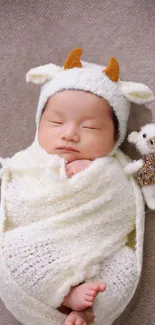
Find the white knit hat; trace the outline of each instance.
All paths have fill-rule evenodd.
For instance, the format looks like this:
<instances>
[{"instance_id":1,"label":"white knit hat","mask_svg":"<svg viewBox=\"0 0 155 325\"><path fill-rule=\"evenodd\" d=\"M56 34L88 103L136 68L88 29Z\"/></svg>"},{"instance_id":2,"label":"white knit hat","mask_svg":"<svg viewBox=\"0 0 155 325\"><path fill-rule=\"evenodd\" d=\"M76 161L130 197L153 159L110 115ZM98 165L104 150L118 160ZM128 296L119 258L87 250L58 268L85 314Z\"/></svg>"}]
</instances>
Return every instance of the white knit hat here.
<instances>
[{"instance_id":1,"label":"white knit hat","mask_svg":"<svg viewBox=\"0 0 155 325\"><path fill-rule=\"evenodd\" d=\"M46 103L49 98L56 93L65 90L79 90L88 91L107 100L115 113L117 117L119 125L119 137L115 146L115 148L120 146L124 139L126 133L128 117L129 117L131 102L142 104L150 102L154 100L154 96L151 90L147 86L139 83L120 81L119 76L119 64L115 58L111 58L107 67L85 62L80 60L82 50L78 48L73 50L70 54L63 67L58 66L53 64L49 64L31 69L26 76L26 81L35 83L36 84L44 84L41 89L36 116L36 123L38 128L41 116Z\"/></svg>"}]
</instances>

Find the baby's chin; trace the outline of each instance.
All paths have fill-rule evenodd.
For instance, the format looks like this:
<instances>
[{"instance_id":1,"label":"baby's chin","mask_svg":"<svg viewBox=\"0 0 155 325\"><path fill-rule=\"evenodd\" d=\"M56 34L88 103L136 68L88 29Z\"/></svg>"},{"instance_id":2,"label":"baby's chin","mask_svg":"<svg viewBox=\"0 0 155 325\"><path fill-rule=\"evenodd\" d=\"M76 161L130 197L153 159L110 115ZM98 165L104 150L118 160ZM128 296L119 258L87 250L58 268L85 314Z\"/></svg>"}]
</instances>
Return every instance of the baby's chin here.
<instances>
[{"instance_id":1,"label":"baby's chin","mask_svg":"<svg viewBox=\"0 0 155 325\"><path fill-rule=\"evenodd\" d=\"M63 158L68 162L66 163L70 163L77 160L86 159L81 156L83 155L79 155L75 152L63 153L65 152L60 153L62 152L58 153L57 151L56 155L57 154L62 158Z\"/></svg>"},{"instance_id":2,"label":"baby's chin","mask_svg":"<svg viewBox=\"0 0 155 325\"><path fill-rule=\"evenodd\" d=\"M78 160L89 160L91 159L85 156L87 155L83 154L81 153L83 152L73 152L75 151L71 152L73 151L69 152L66 152L62 150L56 149L54 153L61 157L62 158L63 158L68 162L66 163L70 163Z\"/></svg>"}]
</instances>

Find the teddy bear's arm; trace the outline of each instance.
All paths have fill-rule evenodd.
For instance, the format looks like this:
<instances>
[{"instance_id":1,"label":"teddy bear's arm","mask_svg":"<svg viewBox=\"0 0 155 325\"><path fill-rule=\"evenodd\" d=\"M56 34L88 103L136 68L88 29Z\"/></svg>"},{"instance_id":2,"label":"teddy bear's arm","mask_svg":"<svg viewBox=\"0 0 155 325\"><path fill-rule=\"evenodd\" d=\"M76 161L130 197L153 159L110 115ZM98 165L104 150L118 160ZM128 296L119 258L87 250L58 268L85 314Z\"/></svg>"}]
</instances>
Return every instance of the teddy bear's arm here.
<instances>
[{"instance_id":1,"label":"teddy bear's arm","mask_svg":"<svg viewBox=\"0 0 155 325\"><path fill-rule=\"evenodd\" d=\"M143 159L139 159L141 160L130 162L132 163L127 164L127 165L124 170L125 170L125 173L129 175L131 175L138 172L143 166L144 163Z\"/></svg>"}]
</instances>

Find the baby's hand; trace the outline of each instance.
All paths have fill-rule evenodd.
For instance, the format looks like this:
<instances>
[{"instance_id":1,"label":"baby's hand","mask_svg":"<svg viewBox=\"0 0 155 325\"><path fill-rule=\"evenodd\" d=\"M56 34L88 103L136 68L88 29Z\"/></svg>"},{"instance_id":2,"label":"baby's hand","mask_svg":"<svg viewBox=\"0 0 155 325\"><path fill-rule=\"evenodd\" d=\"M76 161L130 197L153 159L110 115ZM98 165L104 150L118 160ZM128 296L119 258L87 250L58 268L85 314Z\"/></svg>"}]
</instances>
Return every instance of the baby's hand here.
<instances>
[{"instance_id":1,"label":"baby's hand","mask_svg":"<svg viewBox=\"0 0 155 325\"><path fill-rule=\"evenodd\" d=\"M74 175L87 168L91 163L91 161L89 160L78 160L74 161L66 165L66 169L67 175L68 177L72 177Z\"/></svg>"}]
</instances>

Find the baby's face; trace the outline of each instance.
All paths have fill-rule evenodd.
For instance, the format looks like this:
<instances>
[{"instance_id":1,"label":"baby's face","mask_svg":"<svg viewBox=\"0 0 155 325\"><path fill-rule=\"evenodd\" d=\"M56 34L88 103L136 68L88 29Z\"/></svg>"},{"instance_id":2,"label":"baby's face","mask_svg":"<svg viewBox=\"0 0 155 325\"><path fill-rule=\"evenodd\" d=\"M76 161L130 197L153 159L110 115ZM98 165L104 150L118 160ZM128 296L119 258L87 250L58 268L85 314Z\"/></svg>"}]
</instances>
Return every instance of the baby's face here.
<instances>
[{"instance_id":1,"label":"baby's face","mask_svg":"<svg viewBox=\"0 0 155 325\"><path fill-rule=\"evenodd\" d=\"M94 160L96 158L103 157L109 154L113 148L115 143L114 136L114 126L111 109L107 101L99 97L88 92L70 90L57 93L48 100L40 122L38 134L38 141L41 147L51 154L56 154L70 162L77 160L84 159Z\"/></svg>"}]
</instances>

